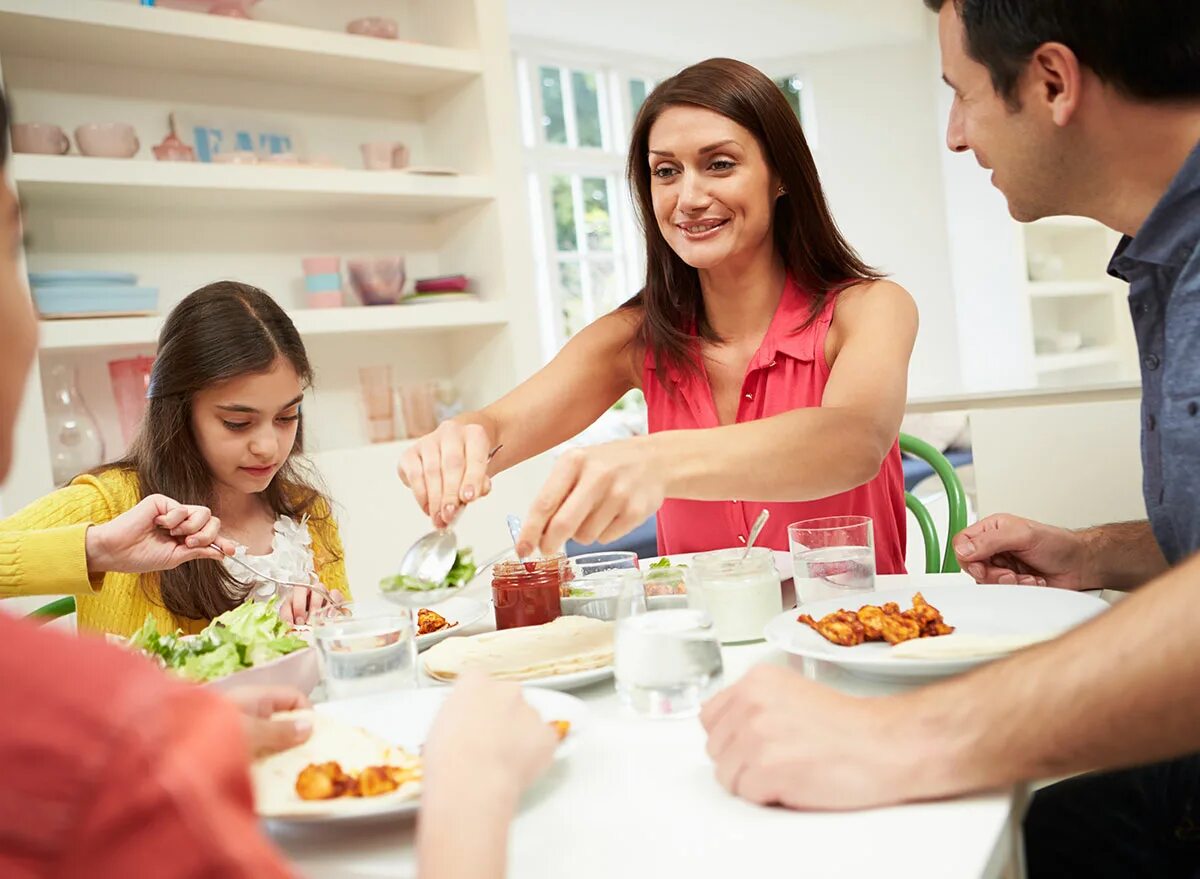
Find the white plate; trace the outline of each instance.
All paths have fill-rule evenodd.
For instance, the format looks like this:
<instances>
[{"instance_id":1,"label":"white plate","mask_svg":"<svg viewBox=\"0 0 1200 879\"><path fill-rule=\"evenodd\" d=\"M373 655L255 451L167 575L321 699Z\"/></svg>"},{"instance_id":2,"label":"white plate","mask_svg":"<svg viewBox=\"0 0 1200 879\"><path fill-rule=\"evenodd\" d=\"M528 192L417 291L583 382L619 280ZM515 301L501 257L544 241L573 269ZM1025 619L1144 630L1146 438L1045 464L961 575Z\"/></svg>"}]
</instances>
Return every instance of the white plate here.
<instances>
[{"instance_id":1,"label":"white plate","mask_svg":"<svg viewBox=\"0 0 1200 879\"><path fill-rule=\"evenodd\" d=\"M435 718L450 691L446 689L417 689L316 704L314 710L347 724L360 727L415 754L420 752ZM318 823L370 819L416 813L419 809L419 797L397 800L385 798L342 798L329 801L330 812L270 819L281 824ZM566 720L572 724L567 736L556 750L555 760L563 759L576 749L579 737L585 734L589 723L589 710L579 698L564 694L535 689L524 692L525 698L545 721Z\"/></svg>"},{"instance_id":2,"label":"white plate","mask_svg":"<svg viewBox=\"0 0 1200 879\"><path fill-rule=\"evenodd\" d=\"M768 642L784 651L812 659L828 661L862 677L884 680L932 680L951 676L1001 657L989 656L937 659L902 658L891 655L892 646L881 641L850 647L836 646L796 618L803 612L817 619L840 609L855 610L867 604L881 605L891 600L910 608L913 594L920 590L927 602L940 610L946 623L962 634L992 636L1055 635L1082 623L1110 607L1105 601L1086 593L1043 587L988 585L920 585L919 580L907 588L848 593L845 597L819 600L779 614L765 627L764 634Z\"/></svg>"},{"instance_id":3,"label":"white plate","mask_svg":"<svg viewBox=\"0 0 1200 879\"><path fill-rule=\"evenodd\" d=\"M582 688L609 678L613 675L613 665L568 674L527 680L520 682L524 687L553 690L570 690Z\"/></svg>"},{"instance_id":4,"label":"white plate","mask_svg":"<svg viewBox=\"0 0 1200 879\"><path fill-rule=\"evenodd\" d=\"M446 638L459 634L465 629L483 617L489 610L488 605L478 600L457 596L435 605L431 605L426 608L437 612L451 622L457 621L457 625L417 637L418 650L422 651Z\"/></svg>"},{"instance_id":5,"label":"white plate","mask_svg":"<svg viewBox=\"0 0 1200 879\"><path fill-rule=\"evenodd\" d=\"M518 681L523 687L562 691L578 689L605 680L613 675L613 665L566 674ZM449 687L451 682L439 680L428 675L422 661L420 672L420 679L422 686L434 689Z\"/></svg>"}]
</instances>

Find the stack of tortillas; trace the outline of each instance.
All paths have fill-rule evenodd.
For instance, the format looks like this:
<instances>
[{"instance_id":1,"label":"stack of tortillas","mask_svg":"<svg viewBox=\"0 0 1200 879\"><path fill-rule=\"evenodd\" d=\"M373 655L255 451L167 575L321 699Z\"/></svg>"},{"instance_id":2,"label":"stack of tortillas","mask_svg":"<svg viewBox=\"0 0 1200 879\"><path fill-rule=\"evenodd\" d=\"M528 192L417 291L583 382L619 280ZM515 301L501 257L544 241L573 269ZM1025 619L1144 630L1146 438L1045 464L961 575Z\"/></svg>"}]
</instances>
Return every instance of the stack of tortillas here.
<instances>
[{"instance_id":1,"label":"stack of tortillas","mask_svg":"<svg viewBox=\"0 0 1200 879\"><path fill-rule=\"evenodd\" d=\"M526 680L564 675L609 666L613 658L613 623L580 616L564 616L544 625L515 628L466 637L451 638L433 646L424 655L425 671L429 676L441 681L452 681L467 671L478 670L500 679Z\"/></svg>"},{"instance_id":2,"label":"stack of tortillas","mask_svg":"<svg viewBox=\"0 0 1200 879\"><path fill-rule=\"evenodd\" d=\"M306 711L278 713L277 718L302 715L312 720L312 736L301 745L255 761L251 766L251 776L258 814L263 817L313 816L348 811L380 810L395 801L412 799L420 793L420 781L407 782L392 792L368 798L346 797L323 800L303 800L296 791L296 781L301 770L310 765L336 761L347 773L356 774L368 766L395 766L405 768L419 764L419 757L392 745L364 729L346 724L320 713Z\"/></svg>"}]
</instances>

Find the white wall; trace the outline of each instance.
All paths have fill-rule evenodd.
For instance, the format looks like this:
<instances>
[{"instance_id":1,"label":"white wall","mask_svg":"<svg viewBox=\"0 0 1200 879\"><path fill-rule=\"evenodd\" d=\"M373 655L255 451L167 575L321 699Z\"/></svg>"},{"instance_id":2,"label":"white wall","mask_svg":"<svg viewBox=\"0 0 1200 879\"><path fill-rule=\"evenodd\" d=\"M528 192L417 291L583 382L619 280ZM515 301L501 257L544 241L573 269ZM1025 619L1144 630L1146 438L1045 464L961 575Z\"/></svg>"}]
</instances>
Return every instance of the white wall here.
<instances>
[{"instance_id":1,"label":"white wall","mask_svg":"<svg viewBox=\"0 0 1200 879\"><path fill-rule=\"evenodd\" d=\"M959 358L956 307L950 273L938 131L939 123L934 89L936 49L931 32L923 40L902 45L869 48L754 62L773 76L799 73L811 91L819 139L815 157L836 220L850 242L868 262L888 272L914 296L920 309L921 325L910 369L910 396L925 396L958 390Z\"/></svg>"}]
</instances>

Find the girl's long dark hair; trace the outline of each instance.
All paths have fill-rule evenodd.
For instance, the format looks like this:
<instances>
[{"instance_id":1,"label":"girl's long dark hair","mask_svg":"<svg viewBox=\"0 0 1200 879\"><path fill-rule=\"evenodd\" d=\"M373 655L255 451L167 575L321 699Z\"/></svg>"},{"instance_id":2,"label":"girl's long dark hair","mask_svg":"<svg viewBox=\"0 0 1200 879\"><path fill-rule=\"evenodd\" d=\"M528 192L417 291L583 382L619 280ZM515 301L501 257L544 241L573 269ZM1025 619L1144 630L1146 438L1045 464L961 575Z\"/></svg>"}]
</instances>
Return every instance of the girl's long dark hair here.
<instances>
[{"instance_id":1,"label":"girl's long dark hair","mask_svg":"<svg viewBox=\"0 0 1200 879\"><path fill-rule=\"evenodd\" d=\"M213 507L216 500L215 482L196 442L192 426L192 399L198 391L239 376L268 372L280 357L293 367L305 387L312 383L312 371L301 338L287 314L265 291L234 281L219 281L192 292L169 314L159 338L157 355L152 369L146 410L138 433L125 458L99 469L119 468L137 473L141 495L162 494L184 503ZM210 619L240 604L245 591L218 561L198 560L158 574L162 604L174 614L193 619ZM301 415L292 452L261 496L273 513L297 518L317 511L328 517L330 507L307 473L302 473L298 459L303 447L303 419Z\"/></svg>"},{"instance_id":2,"label":"girl's long dark hair","mask_svg":"<svg viewBox=\"0 0 1200 879\"><path fill-rule=\"evenodd\" d=\"M646 238L646 285L626 306L642 308L639 342L654 355L658 375L668 363L685 372L700 370L692 327L702 340L721 342L705 315L698 272L679 257L662 236L653 210L649 156L649 133L656 119L671 106L689 105L710 109L753 133L768 164L778 176L786 192L776 199L772 224L775 248L791 276L812 298L808 321L815 320L830 296L860 281L883 277L863 261L839 233L828 207L813 159L798 119L779 88L758 69L737 60L716 57L691 66L659 84L644 101L634 124L626 172Z\"/></svg>"}]
</instances>

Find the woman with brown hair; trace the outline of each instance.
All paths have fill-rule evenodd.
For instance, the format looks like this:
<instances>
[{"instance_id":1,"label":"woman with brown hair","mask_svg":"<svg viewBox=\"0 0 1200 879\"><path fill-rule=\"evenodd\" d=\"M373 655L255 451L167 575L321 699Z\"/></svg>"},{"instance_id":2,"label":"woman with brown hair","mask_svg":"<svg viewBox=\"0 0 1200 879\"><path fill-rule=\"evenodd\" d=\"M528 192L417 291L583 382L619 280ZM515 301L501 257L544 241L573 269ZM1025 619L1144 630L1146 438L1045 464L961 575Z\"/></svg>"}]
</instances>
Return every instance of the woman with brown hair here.
<instances>
[{"instance_id":1,"label":"woman with brown hair","mask_svg":"<svg viewBox=\"0 0 1200 879\"><path fill-rule=\"evenodd\" d=\"M800 124L777 87L758 70L735 60L713 59L687 68L659 85L645 101L635 122L627 171L645 232L647 271L645 287L627 303L579 332L551 363L496 403L446 423L411 447L400 463L400 475L437 526L448 524L463 506L488 492L492 475L578 434L632 387L642 389L647 401L650 435L565 452L524 520L520 550L555 549L568 539L611 541L658 511L659 551L665 554L738 546L763 506L773 513L759 544L787 550L787 523L825 515L868 515L874 520L878 572L903 572L905 509L897 436L905 402L908 363L917 330L916 306L907 292L865 264L840 235L830 213ZM504 446L489 465L488 450Z\"/></svg>"},{"instance_id":2,"label":"woman with brown hair","mask_svg":"<svg viewBox=\"0 0 1200 879\"><path fill-rule=\"evenodd\" d=\"M161 333L142 424L127 456L74 479L71 483L0 522L7 552L31 567L56 566L76 594L79 627L129 636L152 615L160 632L197 632L215 617L269 586L223 556L246 555L257 570L282 579L307 583L313 574L336 597L348 596L340 538L327 501L300 467L303 433L301 402L313 376L301 338L283 309L262 289L224 280L194 291L169 314ZM296 587L281 605L280 614L289 621L303 622L324 600L316 593ZM32 581L21 564L0 566L0 595L30 594Z\"/></svg>"}]
</instances>

